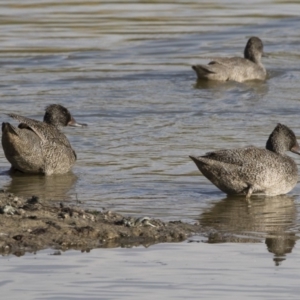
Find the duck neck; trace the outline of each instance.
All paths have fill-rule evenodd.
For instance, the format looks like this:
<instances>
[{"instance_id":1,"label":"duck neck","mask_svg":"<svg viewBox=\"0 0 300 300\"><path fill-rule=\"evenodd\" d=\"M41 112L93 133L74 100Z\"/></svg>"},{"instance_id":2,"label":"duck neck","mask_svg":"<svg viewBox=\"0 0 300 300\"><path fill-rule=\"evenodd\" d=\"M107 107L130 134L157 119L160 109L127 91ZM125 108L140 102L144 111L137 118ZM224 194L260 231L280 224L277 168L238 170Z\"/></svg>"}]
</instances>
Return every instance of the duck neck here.
<instances>
[{"instance_id":1,"label":"duck neck","mask_svg":"<svg viewBox=\"0 0 300 300\"><path fill-rule=\"evenodd\" d=\"M52 118L44 118L44 123L46 123L55 127L59 129L61 129L62 125L56 120Z\"/></svg>"},{"instance_id":2,"label":"duck neck","mask_svg":"<svg viewBox=\"0 0 300 300\"><path fill-rule=\"evenodd\" d=\"M251 61L256 64L261 65L262 65L261 60L261 54L257 53L253 53L253 51L246 51L245 49L244 55L245 59L247 59Z\"/></svg>"},{"instance_id":3,"label":"duck neck","mask_svg":"<svg viewBox=\"0 0 300 300\"><path fill-rule=\"evenodd\" d=\"M272 137L270 137L267 142L266 145L266 149L273 152L281 155L285 155L286 151L287 151L286 147L279 142L272 139Z\"/></svg>"}]
</instances>

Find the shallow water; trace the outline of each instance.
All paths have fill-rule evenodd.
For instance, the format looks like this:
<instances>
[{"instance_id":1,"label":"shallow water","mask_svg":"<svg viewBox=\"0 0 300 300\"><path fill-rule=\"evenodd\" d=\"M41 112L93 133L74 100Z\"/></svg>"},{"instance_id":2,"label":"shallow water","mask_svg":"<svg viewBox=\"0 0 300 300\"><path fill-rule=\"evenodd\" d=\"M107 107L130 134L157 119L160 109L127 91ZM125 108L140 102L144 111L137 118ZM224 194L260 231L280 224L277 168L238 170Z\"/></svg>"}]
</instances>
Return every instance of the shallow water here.
<instances>
[{"instance_id":1,"label":"shallow water","mask_svg":"<svg viewBox=\"0 0 300 300\"><path fill-rule=\"evenodd\" d=\"M194 219L215 199L221 199L225 196L209 183L198 171L188 154L201 154L214 149L243 146L251 144L263 146L268 136L278 121L290 126L299 134L300 125L296 121L300 111L298 98L299 86L298 50L299 46L299 19L293 15L299 5L276 2L257 2L257 6L240 5L234 1L218 2L178 1L171 3L136 1L96 2L65 1L63 6L60 1L32 2L2 1L2 25L4 33L0 54L1 98L0 109L2 113L15 112L34 118L41 119L46 105L56 102L66 105L79 121L90 124L87 128L66 128L65 131L78 155L78 161L73 170L73 175L56 179L16 176L12 178L6 172L10 166L2 154L0 158L0 183L2 187L16 193L30 195L34 194L51 199L80 200L87 206L97 208L104 207L126 213L173 219ZM264 41L267 57L263 60L269 72L269 79L265 82L210 84L197 84L194 72L190 67L193 63L206 62L211 55L242 55L246 40L252 35L258 35ZM9 121L8 116L2 115L2 121ZM296 187L293 194L300 192ZM262 16L261 11L269 12Z\"/></svg>"},{"instance_id":2,"label":"shallow water","mask_svg":"<svg viewBox=\"0 0 300 300\"><path fill-rule=\"evenodd\" d=\"M35 255L29 254L22 258L10 257L1 259L1 289L2 295L10 295L9 299L25 299L125 299L240 299L299 299L299 249L289 256L292 258L284 262L279 268L275 266L270 254L266 252L264 244L221 244L215 245L200 243L184 243L178 244L169 244L157 245L146 249L142 247L130 249L111 249L107 250L99 249L86 253L71 251L58 256L53 256L54 251L42 251Z\"/></svg>"},{"instance_id":3,"label":"shallow water","mask_svg":"<svg viewBox=\"0 0 300 300\"><path fill-rule=\"evenodd\" d=\"M45 106L52 103L60 103L69 108L79 122L88 123L88 128L65 128L65 132L79 156L71 174L49 178L38 176L11 176L6 172L10 166L0 151L0 187L21 195L37 195L43 198L73 202L82 201L82 206L99 209L103 207L127 214L191 221L197 220L212 230L231 234L242 241L269 241L268 250L280 257L295 249L299 228L299 185L286 197L259 199L249 207L240 199L228 199L202 176L188 157L216 149L251 145L264 146L268 136L278 122L289 125L300 138L299 105L300 84L299 49L299 4L294 1L253 1L249 4L237 1L189 1L179 0L171 2L157 1L52 1L1 1L0 106L2 121L10 121L4 113L13 112L41 120ZM209 84L197 83L191 64L207 62L210 56L242 55L248 37L258 35L263 41L267 57L262 59L270 75L266 82ZM253 244L222 246L221 249L238 249L237 258L243 253L244 259L248 259L249 247L258 247ZM189 249L178 246L178 257ZM218 285L221 277L213 282ZM293 260L298 256L288 255ZM298 162L300 157L293 156Z\"/></svg>"}]
</instances>

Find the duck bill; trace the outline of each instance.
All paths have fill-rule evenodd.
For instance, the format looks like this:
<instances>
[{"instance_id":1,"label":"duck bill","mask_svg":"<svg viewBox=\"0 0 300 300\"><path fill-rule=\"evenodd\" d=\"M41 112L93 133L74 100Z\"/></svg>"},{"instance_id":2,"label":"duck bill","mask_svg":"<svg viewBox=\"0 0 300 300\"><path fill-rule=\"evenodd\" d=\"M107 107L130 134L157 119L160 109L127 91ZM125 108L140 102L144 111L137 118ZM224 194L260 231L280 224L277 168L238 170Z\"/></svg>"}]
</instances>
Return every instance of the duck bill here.
<instances>
[{"instance_id":1,"label":"duck bill","mask_svg":"<svg viewBox=\"0 0 300 300\"><path fill-rule=\"evenodd\" d=\"M70 121L68 122L67 126L76 127L82 127L87 126L87 124L75 122L77 121L72 117Z\"/></svg>"},{"instance_id":2,"label":"duck bill","mask_svg":"<svg viewBox=\"0 0 300 300\"><path fill-rule=\"evenodd\" d=\"M300 155L300 148L299 144L297 144L291 148L291 152L296 153L296 154Z\"/></svg>"}]
</instances>

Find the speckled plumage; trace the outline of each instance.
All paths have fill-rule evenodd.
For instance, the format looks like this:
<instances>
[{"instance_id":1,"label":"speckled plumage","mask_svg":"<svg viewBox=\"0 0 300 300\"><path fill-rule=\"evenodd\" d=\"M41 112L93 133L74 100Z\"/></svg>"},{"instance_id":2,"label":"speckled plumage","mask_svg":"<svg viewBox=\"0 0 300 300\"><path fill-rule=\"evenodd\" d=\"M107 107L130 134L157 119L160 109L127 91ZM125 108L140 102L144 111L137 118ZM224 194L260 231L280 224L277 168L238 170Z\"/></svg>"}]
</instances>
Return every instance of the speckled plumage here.
<instances>
[{"instance_id":1,"label":"speckled plumage","mask_svg":"<svg viewBox=\"0 0 300 300\"><path fill-rule=\"evenodd\" d=\"M208 179L221 190L227 194L246 194L248 199L252 193L273 196L287 193L293 189L297 182L298 178L298 171L297 166L293 159L285 154L286 151L291 151L300 155L300 149L294 133L286 125L278 124L270 135L266 145L266 149L258 148L253 146L249 147L211 152L203 156L197 157L190 156L204 176Z\"/></svg>"},{"instance_id":2,"label":"speckled plumage","mask_svg":"<svg viewBox=\"0 0 300 300\"><path fill-rule=\"evenodd\" d=\"M266 70L261 62L261 58L263 53L263 44L261 40L257 37L251 37L248 41L245 48L244 53L244 58L240 57L223 58L221 57L215 58L207 65L195 65L191 67L197 72L198 79L225 81L231 80L239 82L250 80L264 80L267 74Z\"/></svg>"},{"instance_id":3,"label":"speckled plumage","mask_svg":"<svg viewBox=\"0 0 300 300\"><path fill-rule=\"evenodd\" d=\"M41 173L46 175L57 174L62 174L68 172L76 160L76 154L65 135L59 130L63 126L81 126L81 124L76 123L74 119L66 108L57 104L52 104L46 108L44 121L42 122L14 114L9 114L10 117L20 122L19 126L15 127L9 123L2 123L2 146L6 157L12 166L12 170L18 170L25 173Z\"/></svg>"}]
</instances>

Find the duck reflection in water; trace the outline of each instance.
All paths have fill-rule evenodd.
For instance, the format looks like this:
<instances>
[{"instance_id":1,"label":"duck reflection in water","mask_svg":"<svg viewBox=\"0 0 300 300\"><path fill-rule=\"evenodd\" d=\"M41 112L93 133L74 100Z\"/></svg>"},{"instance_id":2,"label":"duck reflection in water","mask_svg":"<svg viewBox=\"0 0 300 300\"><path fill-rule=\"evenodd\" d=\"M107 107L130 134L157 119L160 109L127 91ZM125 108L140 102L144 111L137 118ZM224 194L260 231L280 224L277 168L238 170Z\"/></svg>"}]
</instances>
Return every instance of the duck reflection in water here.
<instances>
[{"instance_id":1,"label":"duck reflection in water","mask_svg":"<svg viewBox=\"0 0 300 300\"><path fill-rule=\"evenodd\" d=\"M65 200L71 197L67 193L74 187L78 178L74 173L70 172L66 174L58 174L50 176L24 174L19 172L14 172L11 176L11 181L7 185L3 186L3 189L11 193L22 196L27 196L29 197L33 195L37 196L41 199L54 200Z\"/></svg>"},{"instance_id":2,"label":"duck reflection in water","mask_svg":"<svg viewBox=\"0 0 300 300\"><path fill-rule=\"evenodd\" d=\"M233 242L249 243L260 242L263 237L269 252L274 253L274 261L277 266L281 261L285 260L285 255L292 252L294 245L295 247L297 236L289 230L295 226L297 217L297 210L294 201L295 197L287 195L281 195L273 197L259 197L251 202L251 207L244 201L242 201L243 197L237 196L228 197L217 203L209 210L203 213L200 217L200 223L208 229L209 235L208 243Z\"/></svg>"}]
</instances>

